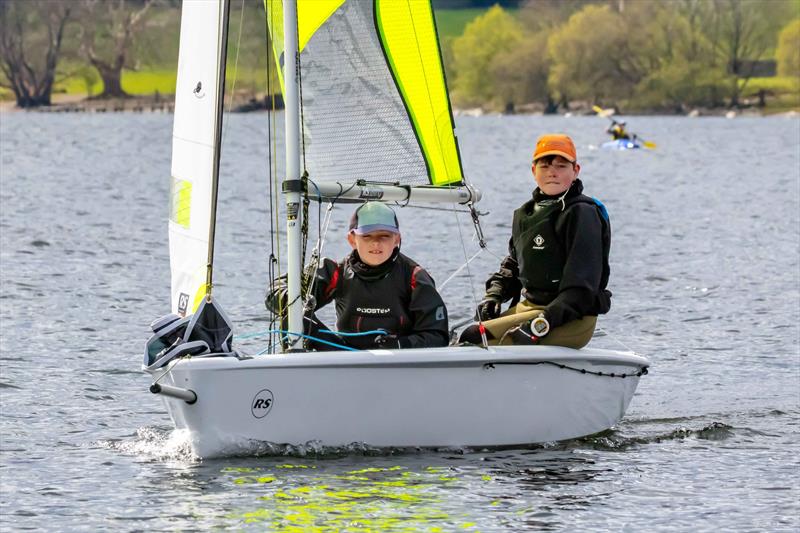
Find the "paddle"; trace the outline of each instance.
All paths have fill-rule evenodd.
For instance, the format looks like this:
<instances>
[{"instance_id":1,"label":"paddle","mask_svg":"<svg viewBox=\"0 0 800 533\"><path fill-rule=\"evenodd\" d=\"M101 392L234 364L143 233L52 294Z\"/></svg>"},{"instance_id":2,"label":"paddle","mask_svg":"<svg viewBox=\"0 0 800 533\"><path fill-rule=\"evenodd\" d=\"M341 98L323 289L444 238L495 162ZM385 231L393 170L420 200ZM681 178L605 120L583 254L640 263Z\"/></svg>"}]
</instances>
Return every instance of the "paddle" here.
<instances>
[{"instance_id":1,"label":"paddle","mask_svg":"<svg viewBox=\"0 0 800 533\"><path fill-rule=\"evenodd\" d=\"M618 122L610 115L614 115L614 109L604 109L597 105L593 105L592 108L599 116L604 116L614 123ZM635 139L642 142L643 146L650 149L654 149L658 146L654 143L649 141L644 140L637 136L634 136Z\"/></svg>"}]
</instances>

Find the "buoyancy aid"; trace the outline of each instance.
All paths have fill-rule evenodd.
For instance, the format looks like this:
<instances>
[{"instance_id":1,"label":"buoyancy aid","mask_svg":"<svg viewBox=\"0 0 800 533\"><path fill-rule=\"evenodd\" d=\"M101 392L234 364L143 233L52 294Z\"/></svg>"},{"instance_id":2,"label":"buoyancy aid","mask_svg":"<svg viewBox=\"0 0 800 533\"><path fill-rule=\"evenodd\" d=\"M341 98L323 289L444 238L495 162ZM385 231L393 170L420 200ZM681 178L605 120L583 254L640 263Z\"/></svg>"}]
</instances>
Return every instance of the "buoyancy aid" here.
<instances>
[{"instance_id":1,"label":"buoyancy aid","mask_svg":"<svg viewBox=\"0 0 800 533\"><path fill-rule=\"evenodd\" d=\"M568 195L563 199L549 198L541 200L532 199L514 212L512 226L512 238L519 269L519 278L527 298L539 304L547 305L558 295L561 278L565 265L567 252L562 239L556 231L561 219L570 215L570 211L576 204L590 204L597 208L602 224L602 245L603 269L595 306L597 314L607 312L610 305L610 296L605 291L609 278L610 224L606 208L600 201L581 194L582 185L576 185L577 194Z\"/></svg>"},{"instance_id":2,"label":"buoyancy aid","mask_svg":"<svg viewBox=\"0 0 800 533\"><path fill-rule=\"evenodd\" d=\"M395 250L392 258L379 267L367 267L359 261L356 254L340 264L335 280L338 297L336 299L337 329L344 332L362 332L380 329L390 334L401 336L407 335L412 331L413 323L407 312L413 286L413 277L418 266ZM348 342L358 348L368 348L373 346L374 338L370 336L362 337L348 337Z\"/></svg>"},{"instance_id":3,"label":"buoyancy aid","mask_svg":"<svg viewBox=\"0 0 800 533\"><path fill-rule=\"evenodd\" d=\"M618 125L614 125L611 131L613 140L629 140L630 136L623 126Z\"/></svg>"}]
</instances>

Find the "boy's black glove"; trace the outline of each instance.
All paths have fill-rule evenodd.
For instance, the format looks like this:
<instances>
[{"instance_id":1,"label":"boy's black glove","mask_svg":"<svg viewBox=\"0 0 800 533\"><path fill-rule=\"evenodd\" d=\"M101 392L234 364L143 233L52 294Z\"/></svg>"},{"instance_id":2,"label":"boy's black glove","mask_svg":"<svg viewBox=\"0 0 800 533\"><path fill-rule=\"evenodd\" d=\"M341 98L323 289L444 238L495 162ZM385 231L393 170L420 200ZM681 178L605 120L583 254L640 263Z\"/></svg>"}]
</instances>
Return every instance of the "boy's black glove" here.
<instances>
[{"instance_id":1,"label":"boy's black glove","mask_svg":"<svg viewBox=\"0 0 800 533\"><path fill-rule=\"evenodd\" d=\"M377 348L382 349L397 349L401 348L398 336L391 334L384 334L376 336L374 342Z\"/></svg>"},{"instance_id":2,"label":"boy's black glove","mask_svg":"<svg viewBox=\"0 0 800 533\"><path fill-rule=\"evenodd\" d=\"M478 304L476 318L480 321L492 320L500 316L501 312L501 302L492 298L486 298Z\"/></svg>"}]
</instances>

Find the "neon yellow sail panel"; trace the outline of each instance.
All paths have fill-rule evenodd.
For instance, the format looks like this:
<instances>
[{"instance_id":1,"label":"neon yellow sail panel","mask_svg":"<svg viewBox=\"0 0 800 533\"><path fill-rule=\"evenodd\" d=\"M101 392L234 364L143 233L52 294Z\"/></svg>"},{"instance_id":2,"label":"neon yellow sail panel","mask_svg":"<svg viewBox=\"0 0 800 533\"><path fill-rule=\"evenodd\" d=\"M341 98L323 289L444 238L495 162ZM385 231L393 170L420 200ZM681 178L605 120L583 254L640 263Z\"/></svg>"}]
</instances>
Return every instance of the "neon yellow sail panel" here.
<instances>
[{"instance_id":1,"label":"neon yellow sail panel","mask_svg":"<svg viewBox=\"0 0 800 533\"><path fill-rule=\"evenodd\" d=\"M314 33L325 21L331 14L343 4L345 0L312 0L314 1L298 2L298 31L299 49L301 52ZM267 23L273 42L273 49L275 53L277 63L282 65L283 45L283 11L282 0L264 0L267 14ZM283 89L283 76L282 69L277 72Z\"/></svg>"},{"instance_id":2,"label":"neon yellow sail panel","mask_svg":"<svg viewBox=\"0 0 800 533\"><path fill-rule=\"evenodd\" d=\"M427 0L298 0L298 29L300 50L305 160L311 179L318 182L334 181L349 183L360 179L381 183L446 186L461 184L463 177L431 7ZM283 66L282 0L266 0L268 22L278 64Z\"/></svg>"},{"instance_id":3,"label":"neon yellow sail panel","mask_svg":"<svg viewBox=\"0 0 800 533\"><path fill-rule=\"evenodd\" d=\"M461 179L461 168L453 130L453 126L432 11L428 2L416 1L378 0L376 4L378 26L387 56L413 122L423 150L430 166L431 182L435 185L452 183L451 177L455 176Z\"/></svg>"}]
</instances>

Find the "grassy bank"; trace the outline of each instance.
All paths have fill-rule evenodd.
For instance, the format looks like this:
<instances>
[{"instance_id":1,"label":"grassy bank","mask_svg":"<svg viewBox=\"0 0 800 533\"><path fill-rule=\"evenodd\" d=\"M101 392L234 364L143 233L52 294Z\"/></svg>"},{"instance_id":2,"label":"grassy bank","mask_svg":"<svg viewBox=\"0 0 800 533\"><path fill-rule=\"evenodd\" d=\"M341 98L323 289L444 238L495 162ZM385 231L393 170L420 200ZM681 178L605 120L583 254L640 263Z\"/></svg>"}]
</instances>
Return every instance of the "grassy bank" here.
<instances>
[{"instance_id":1,"label":"grassy bank","mask_svg":"<svg viewBox=\"0 0 800 533\"><path fill-rule=\"evenodd\" d=\"M123 72L121 83L124 90L133 96L172 95L175 91L180 23L178 10L171 10L158 13L159 23L155 28L145 31L137 37L136 56L150 58L147 65L143 65L136 71L127 70ZM264 31L259 13L244 13L244 18L232 13L229 46L229 66L227 74L229 88L235 77L236 94L254 96L266 94L267 80L265 55L268 49L263 41ZM60 69L62 80L57 83L54 89L55 94L90 97L100 94L103 88L102 82L93 70L74 61L64 61ZM467 24L484 13L487 9L441 9L435 11L437 29L443 43L462 34ZM0 99L13 99L13 93L0 90ZM240 41L240 19L244 30ZM238 54L238 69L234 67Z\"/></svg>"},{"instance_id":2,"label":"grassy bank","mask_svg":"<svg viewBox=\"0 0 800 533\"><path fill-rule=\"evenodd\" d=\"M743 98L747 103L752 104L758 101L762 91L767 104L763 111L770 114L783 112L800 109L800 79L789 77L772 77L752 78L744 85Z\"/></svg>"}]
</instances>

